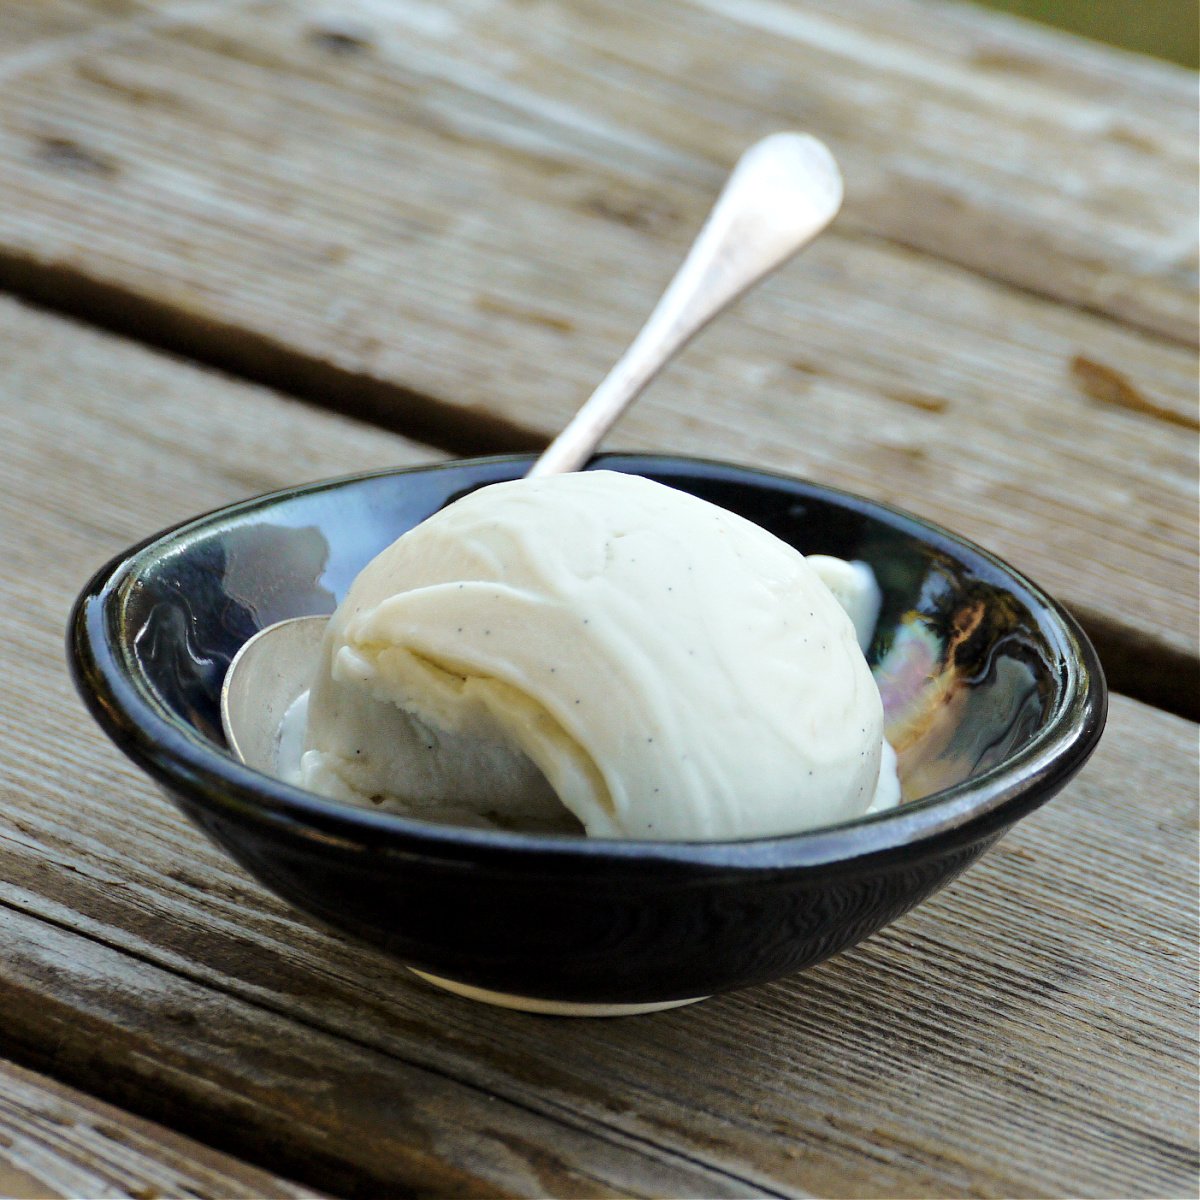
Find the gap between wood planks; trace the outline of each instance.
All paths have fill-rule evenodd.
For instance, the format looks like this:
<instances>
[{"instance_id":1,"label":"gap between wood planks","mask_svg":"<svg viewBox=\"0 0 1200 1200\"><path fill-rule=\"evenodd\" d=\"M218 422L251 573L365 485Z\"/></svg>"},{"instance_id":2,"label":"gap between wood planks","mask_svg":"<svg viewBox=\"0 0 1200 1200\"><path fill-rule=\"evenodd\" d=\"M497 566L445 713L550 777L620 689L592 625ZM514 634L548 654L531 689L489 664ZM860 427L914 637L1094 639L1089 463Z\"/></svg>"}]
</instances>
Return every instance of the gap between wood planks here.
<instances>
[{"instance_id":1,"label":"gap between wood planks","mask_svg":"<svg viewBox=\"0 0 1200 1200\"><path fill-rule=\"evenodd\" d=\"M62 265L45 263L0 247L0 290L52 312L82 321L150 347L271 388L294 399L357 418L458 456L536 452L547 443L543 432L478 409L469 410L381 378L352 371L313 356L308 356L243 327L189 315L116 285ZM1075 614L1099 652L1110 689L1191 720L1200 720L1200 659L1126 626L1110 614L1076 607Z\"/></svg>"},{"instance_id":2,"label":"gap between wood planks","mask_svg":"<svg viewBox=\"0 0 1200 1200\"><path fill-rule=\"evenodd\" d=\"M7 1197L129 1196L146 1200L162 1196L241 1196L272 1200L323 1200L322 1194L249 1167L154 1122L144 1121L45 1076L0 1058L0 1195Z\"/></svg>"}]
</instances>

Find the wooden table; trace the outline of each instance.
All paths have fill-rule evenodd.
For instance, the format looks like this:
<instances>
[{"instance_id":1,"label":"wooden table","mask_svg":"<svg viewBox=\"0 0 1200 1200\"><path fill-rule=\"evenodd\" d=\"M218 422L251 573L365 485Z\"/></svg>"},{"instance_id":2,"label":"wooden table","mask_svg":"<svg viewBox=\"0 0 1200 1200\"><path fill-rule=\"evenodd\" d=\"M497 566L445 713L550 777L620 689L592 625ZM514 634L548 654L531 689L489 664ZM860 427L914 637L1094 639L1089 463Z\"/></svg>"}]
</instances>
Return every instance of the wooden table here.
<instances>
[{"instance_id":1,"label":"wooden table","mask_svg":"<svg viewBox=\"0 0 1200 1200\"><path fill-rule=\"evenodd\" d=\"M0 1092L0 1194L9 1196L592 1195L1196 1195L1197 1185L1196 76L965 7L907 0L659 0L150 3L145 0L8 0L0 6L0 339ZM845 170L849 201L833 231L702 338L627 418L612 443L737 459L839 484L943 520L1023 567L1071 605L1101 648L1115 695L1102 748L1076 782L948 890L850 953L787 981L653 1016L585 1023L505 1013L431 991L397 965L319 929L269 896L202 839L92 727L65 676L61 644L68 605L93 567L129 543L192 513L279 485L369 467L543 444L613 360L667 279L739 149L778 127L805 127L830 142Z\"/></svg>"}]
</instances>

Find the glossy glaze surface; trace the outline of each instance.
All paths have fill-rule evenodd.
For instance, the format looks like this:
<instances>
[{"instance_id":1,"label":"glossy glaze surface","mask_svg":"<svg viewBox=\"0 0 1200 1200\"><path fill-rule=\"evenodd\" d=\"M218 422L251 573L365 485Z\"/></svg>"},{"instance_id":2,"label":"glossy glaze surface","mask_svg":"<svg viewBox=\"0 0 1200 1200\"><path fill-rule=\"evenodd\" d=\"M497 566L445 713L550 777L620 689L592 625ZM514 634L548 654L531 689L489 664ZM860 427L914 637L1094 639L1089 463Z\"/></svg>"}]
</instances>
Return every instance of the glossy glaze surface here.
<instances>
[{"instance_id":1,"label":"glossy glaze surface","mask_svg":"<svg viewBox=\"0 0 1200 1200\"><path fill-rule=\"evenodd\" d=\"M1084 763L1104 724L1105 692L1095 655L1070 618L1031 584L979 549L911 516L815 485L727 465L661 457L606 456L604 467L642 473L737 511L803 550L866 560L880 578L885 604L870 654L900 757L906 804L894 813L792 837L722 843L637 843L450 829L322 800L236 764L223 748L217 704L224 669L245 638L276 619L331 611L363 564L403 531L464 490L524 473L528 458L485 459L313 485L226 509L155 538L102 570L79 599L71 631L72 661L81 690L110 737L153 775L192 818L267 886L329 924L388 949L416 967L482 988L571 1001L641 1003L695 996L766 980L810 964L866 936L934 891L981 853L1010 823L1052 795Z\"/></svg>"}]
</instances>

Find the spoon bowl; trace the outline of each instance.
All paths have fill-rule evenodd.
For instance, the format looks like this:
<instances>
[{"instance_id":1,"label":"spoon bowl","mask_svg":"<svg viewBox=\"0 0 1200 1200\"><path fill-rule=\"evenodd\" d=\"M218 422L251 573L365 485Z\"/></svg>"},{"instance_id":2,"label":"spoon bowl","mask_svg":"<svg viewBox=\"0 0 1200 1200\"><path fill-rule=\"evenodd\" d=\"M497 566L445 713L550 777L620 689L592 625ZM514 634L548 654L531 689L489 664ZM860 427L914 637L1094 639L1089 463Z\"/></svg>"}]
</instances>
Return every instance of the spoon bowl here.
<instances>
[{"instance_id":1,"label":"spoon bowl","mask_svg":"<svg viewBox=\"0 0 1200 1200\"><path fill-rule=\"evenodd\" d=\"M538 1011L592 1014L642 1011L780 977L857 942L923 899L967 866L1015 821L1052 796L1083 764L1098 740L1105 714L1105 687L1094 652L1069 615L1027 579L970 542L919 518L836 490L747 468L664 456L602 456L596 466L641 474L733 510L803 550L866 561L879 577L884 603L869 658L884 697L889 737L898 748L905 802L900 808L840 826L777 838L707 843L618 841L449 827L324 799L238 761L220 731L220 694L229 663L256 631L285 618L330 614L370 557L464 490L523 475L530 458L495 458L363 475L290 489L224 509L166 532L103 567L79 598L70 623L70 657L77 684L102 728L203 829L267 887L340 933L371 943L463 993Z\"/></svg>"},{"instance_id":2,"label":"spoon bowl","mask_svg":"<svg viewBox=\"0 0 1200 1200\"><path fill-rule=\"evenodd\" d=\"M285 717L310 686L314 678L321 639L327 623L327 617L309 616L282 620L259 631L244 644L231 661L221 690L220 705L221 724L230 750L249 767L271 774L278 773L282 760L280 744Z\"/></svg>"}]
</instances>

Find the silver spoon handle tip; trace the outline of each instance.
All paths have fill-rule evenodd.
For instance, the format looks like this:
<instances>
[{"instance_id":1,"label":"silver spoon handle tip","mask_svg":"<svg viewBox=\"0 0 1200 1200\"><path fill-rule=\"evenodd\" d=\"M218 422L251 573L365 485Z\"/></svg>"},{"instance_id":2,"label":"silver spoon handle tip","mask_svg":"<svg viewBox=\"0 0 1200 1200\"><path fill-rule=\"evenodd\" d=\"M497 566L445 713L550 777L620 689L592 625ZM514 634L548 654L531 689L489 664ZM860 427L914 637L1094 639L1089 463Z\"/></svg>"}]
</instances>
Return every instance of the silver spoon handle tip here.
<instances>
[{"instance_id":1,"label":"silver spoon handle tip","mask_svg":"<svg viewBox=\"0 0 1200 1200\"><path fill-rule=\"evenodd\" d=\"M757 142L742 155L681 267L632 344L586 402L530 469L530 477L574 471L582 467L628 405L684 345L732 302L811 242L831 221L841 206L844 191L841 176L832 154L818 139L804 133L780 132Z\"/></svg>"}]
</instances>

